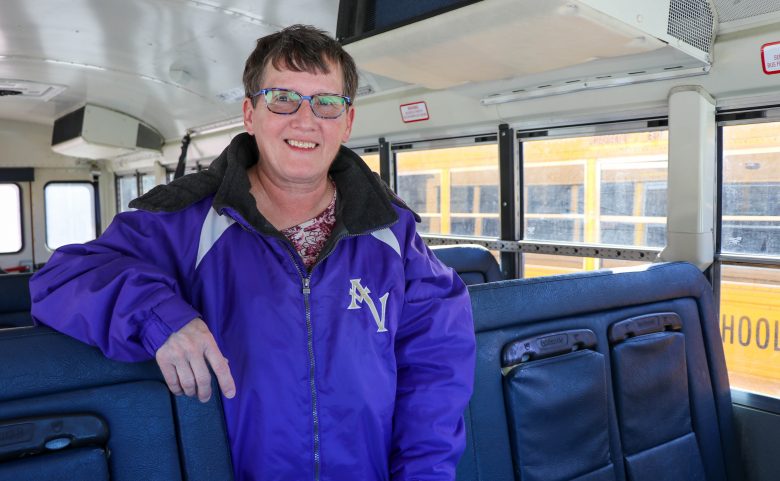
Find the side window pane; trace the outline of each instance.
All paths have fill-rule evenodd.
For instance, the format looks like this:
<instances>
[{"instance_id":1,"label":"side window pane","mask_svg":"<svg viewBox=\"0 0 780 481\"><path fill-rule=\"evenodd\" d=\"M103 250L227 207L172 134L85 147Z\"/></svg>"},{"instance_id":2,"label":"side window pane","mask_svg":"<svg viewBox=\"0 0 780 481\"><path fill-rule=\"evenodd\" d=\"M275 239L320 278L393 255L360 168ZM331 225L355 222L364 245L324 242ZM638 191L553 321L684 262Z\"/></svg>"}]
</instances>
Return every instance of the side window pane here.
<instances>
[{"instance_id":1,"label":"side window pane","mask_svg":"<svg viewBox=\"0 0 780 481\"><path fill-rule=\"evenodd\" d=\"M440 203L441 197L441 177L438 172L428 173L398 174L397 179L397 193L407 204L413 210L421 216L422 221L418 228L422 232L441 232L441 207Z\"/></svg>"},{"instance_id":2,"label":"side window pane","mask_svg":"<svg viewBox=\"0 0 780 481\"><path fill-rule=\"evenodd\" d=\"M83 243L95 239L96 230L95 219L94 188L91 184L83 182L75 183L56 183L48 184L44 190L46 230L46 244L48 248L55 249L63 245L75 243Z\"/></svg>"},{"instance_id":3,"label":"side window pane","mask_svg":"<svg viewBox=\"0 0 780 481\"><path fill-rule=\"evenodd\" d=\"M128 175L124 176L118 176L116 183L117 207L117 211L121 213L130 210L129 205L130 201L138 197L138 184L135 175Z\"/></svg>"},{"instance_id":4,"label":"side window pane","mask_svg":"<svg viewBox=\"0 0 780 481\"><path fill-rule=\"evenodd\" d=\"M145 194L151 190L156 186L156 179L155 175L151 174L141 174L141 178L142 190L141 195Z\"/></svg>"},{"instance_id":5,"label":"side window pane","mask_svg":"<svg viewBox=\"0 0 780 481\"><path fill-rule=\"evenodd\" d=\"M780 269L749 267L743 266L723 265L721 270L720 297L720 331L729 373L729 380L731 387L780 398L780 327Z\"/></svg>"},{"instance_id":6,"label":"side window pane","mask_svg":"<svg viewBox=\"0 0 780 481\"><path fill-rule=\"evenodd\" d=\"M380 165L379 154L365 154L361 156L361 157L371 170L377 173L380 173Z\"/></svg>"},{"instance_id":7,"label":"side window pane","mask_svg":"<svg viewBox=\"0 0 780 481\"><path fill-rule=\"evenodd\" d=\"M538 241L581 242L591 244L611 244L642 247L661 247L665 245L666 207L666 191L668 136L667 131L654 131L558 139L530 140L522 142L524 164L524 199L525 239Z\"/></svg>"},{"instance_id":8,"label":"side window pane","mask_svg":"<svg viewBox=\"0 0 780 481\"><path fill-rule=\"evenodd\" d=\"M14 184L0 184L0 223L3 227L0 231L0 253L12 253L19 252L22 248L22 231L21 218L20 189L18 185Z\"/></svg>"},{"instance_id":9,"label":"side window pane","mask_svg":"<svg viewBox=\"0 0 780 481\"><path fill-rule=\"evenodd\" d=\"M421 233L448 234L463 236L498 237L500 233L499 214L498 152L496 144L483 144L474 146L456 147L397 153L397 190L400 197L424 219L418 228Z\"/></svg>"},{"instance_id":10,"label":"side window pane","mask_svg":"<svg viewBox=\"0 0 780 481\"><path fill-rule=\"evenodd\" d=\"M780 122L727 126L723 128L723 179L722 204L723 208L722 229L722 252L727 253L753 254L775 256L780 256Z\"/></svg>"}]
</instances>

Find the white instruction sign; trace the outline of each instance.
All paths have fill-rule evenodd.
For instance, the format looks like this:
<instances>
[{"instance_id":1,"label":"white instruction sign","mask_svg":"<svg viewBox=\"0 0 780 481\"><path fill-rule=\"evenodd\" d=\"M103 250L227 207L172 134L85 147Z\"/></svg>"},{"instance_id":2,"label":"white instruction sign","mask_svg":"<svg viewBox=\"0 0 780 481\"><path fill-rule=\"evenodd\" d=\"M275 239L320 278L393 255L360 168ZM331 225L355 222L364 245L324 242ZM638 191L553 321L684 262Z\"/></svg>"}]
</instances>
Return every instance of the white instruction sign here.
<instances>
[{"instance_id":1,"label":"white instruction sign","mask_svg":"<svg viewBox=\"0 0 780 481\"><path fill-rule=\"evenodd\" d=\"M780 73L780 42L765 43L761 48L761 54L764 74L776 74Z\"/></svg>"},{"instance_id":2,"label":"white instruction sign","mask_svg":"<svg viewBox=\"0 0 780 481\"><path fill-rule=\"evenodd\" d=\"M399 105L402 119L404 123L424 121L429 119L429 115L426 103L422 101Z\"/></svg>"}]
</instances>

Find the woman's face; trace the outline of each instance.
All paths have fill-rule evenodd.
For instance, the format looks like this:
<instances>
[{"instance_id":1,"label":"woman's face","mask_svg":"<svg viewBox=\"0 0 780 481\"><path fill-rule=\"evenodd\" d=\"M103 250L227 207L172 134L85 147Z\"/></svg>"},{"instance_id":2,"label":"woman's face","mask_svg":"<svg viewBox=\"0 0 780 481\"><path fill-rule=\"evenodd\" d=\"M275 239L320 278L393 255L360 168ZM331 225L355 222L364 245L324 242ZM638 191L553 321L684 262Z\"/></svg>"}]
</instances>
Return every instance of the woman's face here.
<instances>
[{"instance_id":1,"label":"woman's face","mask_svg":"<svg viewBox=\"0 0 780 481\"><path fill-rule=\"evenodd\" d=\"M342 143L349 139L355 110L350 107L336 119L323 119L314 115L308 101L304 101L297 112L287 115L273 113L266 108L265 100L259 96L253 108L250 99L245 99L243 105L245 129L254 136L260 152L258 167L263 174L280 187L301 187L306 184L315 185L326 180L328 170ZM344 95L341 67L330 64L330 74L297 72L284 69L278 70L269 63L264 72L261 88L281 88L293 90L303 95L327 93Z\"/></svg>"}]
</instances>

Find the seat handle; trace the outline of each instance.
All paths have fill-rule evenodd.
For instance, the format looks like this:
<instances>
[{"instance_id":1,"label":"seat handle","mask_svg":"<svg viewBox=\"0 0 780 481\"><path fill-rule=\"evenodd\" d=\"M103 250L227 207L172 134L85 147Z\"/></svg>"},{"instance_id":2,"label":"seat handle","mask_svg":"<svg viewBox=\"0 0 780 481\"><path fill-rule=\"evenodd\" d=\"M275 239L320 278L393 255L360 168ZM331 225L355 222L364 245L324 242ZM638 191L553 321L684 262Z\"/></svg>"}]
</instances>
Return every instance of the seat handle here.
<instances>
[{"instance_id":1,"label":"seat handle","mask_svg":"<svg viewBox=\"0 0 780 481\"><path fill-rule=\"evenodd\" d=\"M593 349L598 342L595 333L588 329L574 329L558 332L545 334L513 341L503 347L501 358L501 367L505 372L515 366L525 362L551 357L582 349Z\"/></svg>"},{"instance_id":2,"label":"seat handle","mask_svg":"<svg viewBox=\"0 0 780 481\"><path fill-rule=\"evenodd\" d=\"M73 447L80 447L90 445L96 445L105 446L109 436L109 430L106 422L99 416L92 414L60 414L54 415L13 419L0 421L0 461L38 454Z\"/></svg>"}]
</instances>

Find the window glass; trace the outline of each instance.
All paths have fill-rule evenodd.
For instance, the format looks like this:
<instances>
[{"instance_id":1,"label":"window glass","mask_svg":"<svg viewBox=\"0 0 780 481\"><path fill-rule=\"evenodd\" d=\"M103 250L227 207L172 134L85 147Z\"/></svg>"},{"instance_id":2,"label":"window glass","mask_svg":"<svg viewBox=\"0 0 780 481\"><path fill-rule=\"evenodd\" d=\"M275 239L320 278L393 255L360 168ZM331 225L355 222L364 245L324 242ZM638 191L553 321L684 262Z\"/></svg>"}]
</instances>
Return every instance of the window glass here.
<instances>
[{"instance_id":1,"label":"window glass","mask_svg":"<svg viewBox=\"0 0 780 481\"><path fill-rule=\"evenodd\" d=\"M22 234L20 194L20 189L17 184L5 183L0 185L0 223L3 227L0 231L0 253L13 253L18 252L23 248L22 238Z\"/></svg>"},{"instance_id":2,"label":"window glass","mask_svg":"<svg viewBox=\"0 0 780 481\"><path fill-rule=\"evenodd\" d=\"M141 195L146 193L156 186L156 178L154 174L146 173L141 175L141 184L142 190Z\"/></svg>"},{"instance_id":3,"label":"window glass","mask_svg":"<svg viewBox=\"0 0 780 481\"><path fill-rule=\"evenodd\" d=\"M589 271L604 268L609 268L630 267L648 264L648 262L579 257L571 256L541 254L523 253L523 277L527 278L571 273L578 272Z\"/></svg>"},{"instance_id":4,"label":"window glass","mask_svg":"<svg viewBox=\"0 0 780 481\"><path fill-rule=\"evenodd\" d=\"M116 177L117 212L124 212L130 210L129 203L138 196L138 184L135 174L120 176Z\"/></svg>"},{"instance_id":5,"label":"window glass","mask_svg":"<svg viewBox=\"0 0 780 481\"><path fill-rule=\"evenodd\" d=\"M723 214L721 235L722 253L732 253L780 256L780 122L727 126L723 128L723 181L722 202Z\"/></svg>"},{"instance_id":6,"label":"window glass","mask_svg":"<svg viewBox=\"0 0 780 481\"><path fill-rule=\"evenodd\" d=\"M571 242L594 244L610 244L641 247L661 247L665 245L666 227L666 192L668 137L666 130L558 139L528 140L523 142L525 240Z\"/></svg>"},{"instance_id":7,"label":"window glass","mask_svg":"<svg viewBox=\"0 0 780 481\"><path fill-rule=\"evenodd\" d=\"M84 182L62 183L57 182L46 185L44 191L46 231L46 246L52 250L66 244L83 243L95 239L96 235L96 224L94 190L92 184Z\"/></svg>"},{"instance_id":8,"label":"window glass","mask_svg":"<svg viewBox=\"0 0 780 481\"><path fill-rule=\"evenodd\" d=\"M423 233L448 234L463 236L498 237L500 233L499 214L499 191L498 152L496 144L479 145L397 153L397 191L400 197L424 219L417 229Z\"/></svg>"},{"instance_id":9,"label":"window glass","mask_svg":"<svg viewBox=\"0 0 780 481\"><path fill-rule=\"evenodd\" d=\"M423 221L418 227L419 232L441 232L441 176L439 172L402 173L397 176L397 192L410 208L420 215Z\"/></svg>"},{"instance_id":10,"label":"window glass","mask_svg":"<svg viewBox=\"0 0 780 481\"><path fill-rule=\"evenodd\" d=\"M721 270L720 297L720 331L729 373L729 380L731 387L780 398L780 269L722 265Z\"/></svg>"},{"instance_id":11,"label":"window glass","mask_svg":"<svg viewBox=\"0 0 780 481\"><path fill-rule=\"evenodd\" d=\"M379 154L365 154L361 156L361 157L371 170L377 173L380 173L380 163Z\"/></svg>"}]
</instances>

